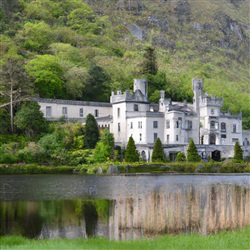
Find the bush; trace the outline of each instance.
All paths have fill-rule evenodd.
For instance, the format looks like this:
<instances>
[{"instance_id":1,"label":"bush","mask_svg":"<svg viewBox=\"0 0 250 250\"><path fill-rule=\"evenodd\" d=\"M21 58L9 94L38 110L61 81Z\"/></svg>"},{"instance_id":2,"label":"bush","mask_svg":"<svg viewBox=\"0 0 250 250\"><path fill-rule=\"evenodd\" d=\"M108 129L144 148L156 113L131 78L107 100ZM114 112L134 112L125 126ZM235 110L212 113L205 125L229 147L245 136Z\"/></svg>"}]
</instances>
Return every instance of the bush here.
<instances>
[{"instance_id":1,"label":"bush","mask_svg":"<svg viewBox=\"0 0 250 250\"><path fill-rule=\"evenodd\" d=\"M185 162L186 161L186 157L184 152L180 152L177 154L176 161L177 162Z\"/></svg>"},{"instance_id":2,"label":"bush","mask_svg":"<svg viewBox=\"0 0 250 250\"><path fill-rule=\"evenodd\" d=\"M197 149L194 143L193 139L190 139L190 140L187 152L187 158L189 162L198 162L200 161L200 157L199 157Z\"/></svg>"},{"instance_id":3,"label":"bush","mask_svg":"<svg viewBox=\"0 0 250 250\"><path fill-rule=\"evenodd\" d=\"M0 157L0 163L5 164L13 164L17 162L17 158L12 154L8 153L3 153Z\"/></svg>"}]
</instances>

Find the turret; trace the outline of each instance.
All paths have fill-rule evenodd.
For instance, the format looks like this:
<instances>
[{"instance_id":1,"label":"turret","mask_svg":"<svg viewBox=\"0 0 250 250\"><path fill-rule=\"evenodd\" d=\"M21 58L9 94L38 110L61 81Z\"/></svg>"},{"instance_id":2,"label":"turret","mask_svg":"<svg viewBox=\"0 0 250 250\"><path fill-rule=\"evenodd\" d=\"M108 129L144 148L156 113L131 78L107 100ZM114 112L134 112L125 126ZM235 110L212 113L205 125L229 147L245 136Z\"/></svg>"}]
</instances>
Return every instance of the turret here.
<instances>
[{"instance_id":1,"label":"turret","mask_svg":"<svg viewBox=\"0 0 250 250\"><path fill-rule=\"evenodd\" d=\"M194 93L193 102L193 107L196 112L199 112L199 100L202 95L203 89L203 80L201 79L197 79L193 78L192 81L192 88Z\"/></svg>"},{"instance_id":2,"label":"turret","mask_svg":"<svg viewBox=\"0 0 250 250\"><path fill-rule=\"evenodd\" d=\"M138 88L142 93L143 95L147 97L148 93L148 83L146 79L134 79L134 87L133 91L135 92Z\"/></svg>"}]
</instances>

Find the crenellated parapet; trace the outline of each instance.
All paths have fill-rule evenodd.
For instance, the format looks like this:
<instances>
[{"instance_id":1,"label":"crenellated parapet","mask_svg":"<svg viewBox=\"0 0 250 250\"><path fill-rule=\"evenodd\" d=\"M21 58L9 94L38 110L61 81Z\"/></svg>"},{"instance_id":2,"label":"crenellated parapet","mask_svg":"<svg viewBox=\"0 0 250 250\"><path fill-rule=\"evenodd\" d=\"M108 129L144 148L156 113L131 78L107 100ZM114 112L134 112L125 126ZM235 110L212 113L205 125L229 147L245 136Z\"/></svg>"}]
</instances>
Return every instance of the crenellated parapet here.
<instances>
[{"instance_id":1,"label":"crenellated parapet","mask_svg":"<svg viewBox=\"0 0 250 250\"><path fill-rule=\"evenodd\" d=\"M216 98L215 96L211 96L205 95L204 96L200 96L200 107L207 107L211 106L221 108L223 104L222 98Z\"/></svg>"}]
</instances>

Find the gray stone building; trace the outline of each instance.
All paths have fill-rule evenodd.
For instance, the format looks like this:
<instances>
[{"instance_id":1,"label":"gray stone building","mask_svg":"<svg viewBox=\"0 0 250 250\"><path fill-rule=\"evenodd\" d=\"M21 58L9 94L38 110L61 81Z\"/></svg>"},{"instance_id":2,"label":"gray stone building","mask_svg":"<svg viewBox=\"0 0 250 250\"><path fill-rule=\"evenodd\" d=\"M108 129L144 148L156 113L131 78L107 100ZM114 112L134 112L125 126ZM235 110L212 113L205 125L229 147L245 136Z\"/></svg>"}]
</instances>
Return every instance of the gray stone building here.
<instances>
[{"instance_id":1,"label":"gray stone building","mask_svg":"<svg viewBox=\"0 0 250 250\"><path fill-rule=\"evenodd\" d=\"M152 104L148 101L147 94L148 84L145 79L135 79L133 92L127 90L123 93L120 91L112 92L110 99L110 103L73 101L66 100L46 99L36 99L46 119L53 120L64 119L68 121L79 121L84 124L86 116L90 113L94 115L100 128L108 127L110 131L114 134L115 144L125 148L130 136L132 136L141 155L146 160L150 160L152 153L154 143L157 138L161 139L166 155L174 161L178 152L186 152L190 138L194 140L201 158L206 160L210 157L216 160L223 158L233 157L234 151L234 147L236 140L241 145L245 156L249 155L250 151L250 131L242 131L242 118L241 114L233 115L229 112L222 112L221 108L223 104L222 99L214 96L207 93L203 94L203 83L202 79L192 79L192 88L194 93L193 104L174 102L170 99L166 99L164 91L161 91L161 97L158 104Z\"/></svg>"}]
</instances>

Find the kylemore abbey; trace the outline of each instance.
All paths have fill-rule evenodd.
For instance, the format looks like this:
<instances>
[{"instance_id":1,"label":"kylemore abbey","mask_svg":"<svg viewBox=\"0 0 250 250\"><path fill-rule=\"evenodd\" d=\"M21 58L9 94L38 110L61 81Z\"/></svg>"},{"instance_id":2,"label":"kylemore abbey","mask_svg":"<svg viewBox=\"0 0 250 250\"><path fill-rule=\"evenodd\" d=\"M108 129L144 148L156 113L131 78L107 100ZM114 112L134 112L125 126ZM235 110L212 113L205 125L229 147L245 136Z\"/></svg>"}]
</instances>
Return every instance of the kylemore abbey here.
<instances>
[{"instance_id":1,"label":"kylemore abbey","mask_svg":"<svg viewBox=\"0 0 250 250\"><path fill-rule=\"evenodd\" d=\"M143 159L149 161L151 157L155 140L160 137L166 154L173 162L178 152L186 152L188 147L189 139L193 139L201 158L205 160L209 158L216 160L223 158L233 157L235 141L238 141L243 150L243 155L246 156L250 154L250 131L246 131L242 130L242 114L233 115L229 112L222 112L221 109L223 103L221 99L207 93L203 93L203 83L202 79L192 79L192 87L194 95L192 104L175 102L165 98L165 92L161 90L161 96L158 104L153 104L148 101L147 94L148 84L145 79L134 79L133 94L128 89L123 93L120 91L112 92L110 98L110 103L77 101L52 99L36 99L47 120L57 120L63 118L69 121L79 121L84 123L86 116L90 113L94 115L100 128L107 128L114 134L115 144L125 148L131 135L134 139L137 149Z\"/></svg>"}]
</instances>

